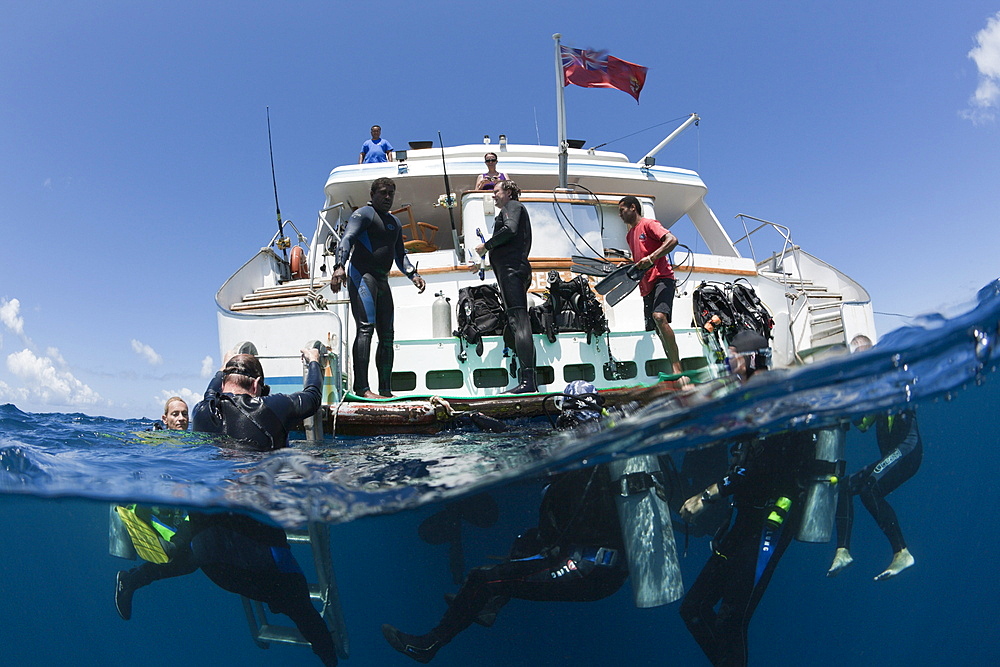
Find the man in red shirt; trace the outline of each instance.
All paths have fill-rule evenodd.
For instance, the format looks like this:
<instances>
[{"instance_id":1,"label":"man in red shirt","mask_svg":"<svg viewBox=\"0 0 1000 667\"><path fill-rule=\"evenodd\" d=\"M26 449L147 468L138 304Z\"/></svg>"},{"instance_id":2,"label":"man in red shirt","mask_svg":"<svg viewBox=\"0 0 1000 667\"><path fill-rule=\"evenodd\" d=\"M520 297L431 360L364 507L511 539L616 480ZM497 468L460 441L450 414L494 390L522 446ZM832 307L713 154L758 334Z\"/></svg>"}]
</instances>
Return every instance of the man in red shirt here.
<instances>
[{"instance_id":1,"label":"man in red shirt","mask_svg":"<svg viewBox=\"0 0 1000 667\"><path fill-rule=\"evenodd\" d=\"M640 293L643 297L647 331L655 330L660 337L666 356L671 363L674 375L682 372L675 335L670 325L676 280L667 254L678 245L678 239L656 220L641 217L641 204L636 197L630 195L622 198L619 203L619 215L628 227L626 239L636 266L642 269L648 269L639 284Z\"/></svg>"}]
</instances>

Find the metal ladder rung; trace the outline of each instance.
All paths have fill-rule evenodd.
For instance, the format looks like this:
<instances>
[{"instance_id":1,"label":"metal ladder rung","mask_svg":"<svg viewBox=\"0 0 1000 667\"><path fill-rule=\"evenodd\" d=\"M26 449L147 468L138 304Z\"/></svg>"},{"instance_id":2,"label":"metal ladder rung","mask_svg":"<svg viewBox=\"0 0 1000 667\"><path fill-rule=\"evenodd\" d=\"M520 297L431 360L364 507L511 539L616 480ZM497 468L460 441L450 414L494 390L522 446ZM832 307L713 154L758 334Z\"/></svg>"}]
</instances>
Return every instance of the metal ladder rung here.
<instances>
[{"instance_id":1,"label":"metal ladder rung","mask_svg":"<svg viewBox=\"0 0 1000 667\"><path fill-rule=\"evenodd\" d=\"M311 645L301 634L298 630L290 627L279 626L275 626L268 624L263 624L259 631L257 637L261 642L273 642L309 646Z\"/></svg>"}]
</instances>

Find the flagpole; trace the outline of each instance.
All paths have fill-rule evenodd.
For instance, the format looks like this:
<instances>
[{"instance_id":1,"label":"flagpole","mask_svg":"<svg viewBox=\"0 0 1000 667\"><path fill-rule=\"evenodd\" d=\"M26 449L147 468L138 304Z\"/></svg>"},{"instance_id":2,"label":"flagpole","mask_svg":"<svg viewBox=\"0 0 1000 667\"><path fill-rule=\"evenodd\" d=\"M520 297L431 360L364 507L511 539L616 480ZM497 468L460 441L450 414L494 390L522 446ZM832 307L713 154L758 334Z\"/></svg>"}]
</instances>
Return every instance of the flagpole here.
<instances>
[{"instance_id":1,"label":"flagpole","mask_svg":"<svg viewBox=\"0 0 1000 667\"><path fill-rule=\"evenodd\" d=\"M565 83L560 40L562 35L558 33L552 35L555 43L555 66L557 101L558 130L559 188L568 188L568 144L566 138L566 120L564 94Z\"/></svg>"}]
</instances>

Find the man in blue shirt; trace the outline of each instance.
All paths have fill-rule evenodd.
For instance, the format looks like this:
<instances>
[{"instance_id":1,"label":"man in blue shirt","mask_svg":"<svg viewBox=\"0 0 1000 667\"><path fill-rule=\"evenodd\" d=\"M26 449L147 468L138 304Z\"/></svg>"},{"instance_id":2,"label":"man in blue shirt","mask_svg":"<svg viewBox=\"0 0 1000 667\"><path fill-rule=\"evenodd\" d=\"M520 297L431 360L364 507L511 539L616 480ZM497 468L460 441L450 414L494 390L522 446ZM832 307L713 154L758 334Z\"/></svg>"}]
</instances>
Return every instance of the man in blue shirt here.
<instances>
[{"instance_id":1,"label":"man in blue shirt","mask_svg":"<svg viewBox=\"0 0 1000 667\"><path fill-rule=\"evenodd\" d=\"M371 127L371 139L364 142L359 158L359 164L366 163L375 163L392 161L394 149L388 141L381 138L381 128L378 124Z\"/></svg>"}]
</instances>

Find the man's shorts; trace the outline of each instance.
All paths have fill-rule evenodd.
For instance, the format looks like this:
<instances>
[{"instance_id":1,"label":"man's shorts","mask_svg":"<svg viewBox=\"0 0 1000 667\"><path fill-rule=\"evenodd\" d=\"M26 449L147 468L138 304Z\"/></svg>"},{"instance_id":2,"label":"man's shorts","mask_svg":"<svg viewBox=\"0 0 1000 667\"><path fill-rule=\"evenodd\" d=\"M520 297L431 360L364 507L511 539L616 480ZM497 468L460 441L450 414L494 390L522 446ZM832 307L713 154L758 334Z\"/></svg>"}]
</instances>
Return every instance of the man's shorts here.
<instances>
[{"instance_id":1,"label":"man's shorts","mask_svg":"<svg viewBox=\"0 0 1000 667\"><path fill-rule=\"evenodd\" d=\"M668 322L672 322L672 308L675 291L676 281L669 278L661 278L654 283L649 294L643 296L644 303L645 331L655 331L655 326L652 316L654 312L665 313Z\"/></svg>"}]
</instances>

